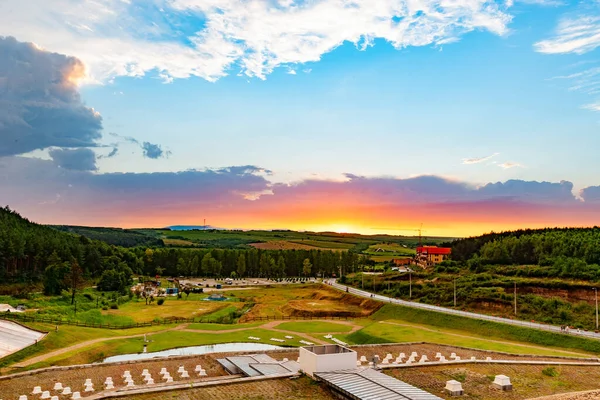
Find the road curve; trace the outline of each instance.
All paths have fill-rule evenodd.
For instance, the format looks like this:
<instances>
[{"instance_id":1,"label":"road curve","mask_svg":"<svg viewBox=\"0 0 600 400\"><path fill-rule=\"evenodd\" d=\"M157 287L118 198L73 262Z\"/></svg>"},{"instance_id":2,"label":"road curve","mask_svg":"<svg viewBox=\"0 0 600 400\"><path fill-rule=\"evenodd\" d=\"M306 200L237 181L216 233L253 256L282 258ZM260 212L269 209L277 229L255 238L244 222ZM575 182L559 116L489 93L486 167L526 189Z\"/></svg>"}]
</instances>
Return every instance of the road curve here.
<instances>
[{"instance_id":1,"label":"road curve","mask_svg":"<svg viewBox=\"0 0 600 400\"><path fill-rule=\"evenodd\" d=\"M351 293L355 295L388 303L402 305L402 306L426 310L441 313L494 322L536 329L558 333L578 336L593 339L600 340L600 333L589 331L571 329L566 333L562 331L560 326L552 325L510 319L471 312L462 311L433 305L396 299L372 293L337 283L335 279L326 279L323 283L342 291Z\"/></svg>"}]
</instances>

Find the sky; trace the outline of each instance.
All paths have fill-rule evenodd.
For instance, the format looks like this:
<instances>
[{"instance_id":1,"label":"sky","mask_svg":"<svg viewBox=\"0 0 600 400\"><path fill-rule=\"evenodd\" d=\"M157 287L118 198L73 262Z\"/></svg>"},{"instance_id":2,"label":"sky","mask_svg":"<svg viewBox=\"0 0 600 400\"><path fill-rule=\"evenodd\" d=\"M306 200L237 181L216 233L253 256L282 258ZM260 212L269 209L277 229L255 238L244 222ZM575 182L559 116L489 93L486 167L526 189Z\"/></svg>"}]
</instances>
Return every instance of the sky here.
<instances>
[{"instance_id":1,"label":"sky","mask_svg":"<svg viewBox=\"0 0 600 400\"><path fill-rule=\"evenodd\" d=\"M289 229L414 235L422 223L424 235L463 236L520 228L600 225L600 49L600 2L546 0L31 0L0 1L0 203L39 223L128 227L156 227L203 224L234 229Z\"/></svg>"}]
</instances>

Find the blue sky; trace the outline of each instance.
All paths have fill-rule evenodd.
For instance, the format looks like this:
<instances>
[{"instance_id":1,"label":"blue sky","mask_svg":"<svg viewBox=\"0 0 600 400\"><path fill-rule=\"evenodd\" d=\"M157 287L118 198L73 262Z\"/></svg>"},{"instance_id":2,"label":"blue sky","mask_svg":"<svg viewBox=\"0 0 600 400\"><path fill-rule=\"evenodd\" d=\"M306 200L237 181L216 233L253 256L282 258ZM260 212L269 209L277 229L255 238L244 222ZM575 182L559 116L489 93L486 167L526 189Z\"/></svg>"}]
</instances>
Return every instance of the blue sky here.
<instances>
[{"instance_id":1,"label":"blue sky","mask_svg":"<svg viewBox=\"0 0 600 400\"><path fill-rule=\"evenodd\" d=\"M105 171L159 171L241 164L261 165L273 170L277 180L301 179L313 175L339 179L343 173L403 176L437 174L478 183L513 178L556 181L570 178L579 188L593 184L600 162L594 155L600 141L597 114L581 107L593 100L589 95L568 90L572 82L553 78L579 72L586 62L595 63L596 54L544 54L534 50L535 43L551 37L559 21L578 6L551 5L516 5L507 34L500 36L484 31L468 32L456 43L410 47L398 50L384 40L376 39L373 46L362 51L350 42L322 55L321 61L279 67L263 79L236 76L240 69L236 64L226 70L228 76L212 83L196 76L163 84L151 70L142 78L121 77L108 84L86 86L81 90L85 101L103 114L104 130L160 144L173 153L169 158L158 160L141 160L126 154L98 163ZM489 164L463 165L461 159L487 156L500 153L489 161L518 163L523 166L505 169ZM200 21L191 31L204 27Z\"/></svg>"},{"instance_id":2,"label":"blue sky","mask_svg":"<svg viewBox=\"0 0 600 400\"><path fill-rule=\"evenodd\" d=\"M60 143L35 146L31 153L6 150L5 154L60 162L79 160L95 174L170 172L250 165L269 170L268 182L294 184L307 180L348 180L347 175L404 179L430 174L477 187L491 182L526 181L572 182L575 198L582 188L598 185L600 101L600 8L598 3L539 0L485 2L477 0L437 1L256 0L252 1L216 0L69 0L35 1L37 8L17 0L9 0L0 5L0 36L14 36L18 42L34 42L40 51L54 52L78 59L85 67L74 93L101 118L100 136L85 144L86 155L56 150Z\"/></svg>"}]
</instances>

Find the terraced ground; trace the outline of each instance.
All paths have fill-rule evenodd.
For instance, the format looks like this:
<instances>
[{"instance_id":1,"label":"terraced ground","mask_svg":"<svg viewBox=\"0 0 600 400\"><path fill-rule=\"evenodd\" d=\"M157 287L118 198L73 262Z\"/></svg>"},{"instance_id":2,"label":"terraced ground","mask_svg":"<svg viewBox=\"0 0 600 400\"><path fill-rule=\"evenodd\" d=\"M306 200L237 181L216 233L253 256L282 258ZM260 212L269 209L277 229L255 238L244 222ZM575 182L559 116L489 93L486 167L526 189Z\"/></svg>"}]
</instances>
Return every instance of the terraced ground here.
<instances>
[{"instance_id":1,"label":"terraced ground","mask_svg":"<svg viewBox=\"0 0 600 400\"><path fill-rule=\"evenodd\" d=\"M443 386L448 379L455 379L463 382L466 399L516 400L525 399L538 395L595 389L600 378L600 365L587 367L503 364L480 363L473 364L434 366L421 366L405 368L385 369L385 373L443 397ZM124 386L122 376L125 370L130 371L137 387L144 386L141 375L142 369L148 369L155 381L160 382L159 369L166 367L177 383L214 380L227 374L215 360L234 353L221 353L196 356L149 360L119 365L114 364L96 365L89 367L77 367L66 370L53 370L41 371L28 376L15 376L10 379L0 378L0 391L5 399L14 399L23 394L30 394L34 386L42 386L42 390L50 390L56 381L75 390L82 390L84 381L89 378L97 391L101 390L104 380L110 375L118 388ZM304 399L333 399L328 390L305 378L291 380L287 378L249 384L241 383L215 387L131 396L127 398L148 400L169 399L263 399L269 400L295 398ZM453 352L465 360L473 356L480 360L490 357L495 360L507 360L566 361L552 357L531 357L433 344L406 344L352 347L360 357L364 356L369 359L376 353L383 359L388 352L396 356L401 352L408 354L414 351L433 360L438 351L448 357ZM504 374L510 377L515 389L511 392L501 392L491 387L491 381L496 374ZM295 349L266 352L277 360L297 358L299 352ZM208 373L207 378L199 378L192 373L199 363ZM190 373L190 378L181 378L176 372L181 365Z\"/></svg>"}]
</instances>

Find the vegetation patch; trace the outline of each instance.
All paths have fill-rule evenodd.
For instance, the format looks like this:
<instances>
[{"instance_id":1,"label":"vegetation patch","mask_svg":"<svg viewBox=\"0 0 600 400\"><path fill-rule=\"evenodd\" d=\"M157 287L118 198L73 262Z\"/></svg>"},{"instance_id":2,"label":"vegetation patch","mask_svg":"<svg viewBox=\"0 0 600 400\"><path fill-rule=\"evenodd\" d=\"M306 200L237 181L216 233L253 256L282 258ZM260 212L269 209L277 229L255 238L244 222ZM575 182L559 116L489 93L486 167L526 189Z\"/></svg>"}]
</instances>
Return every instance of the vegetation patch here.
<instances>
[{"instance_id":1,"label":"vegetation patch","mask_svg":"<svg viewBox=\"0 0 600 400\"><path fill-rule=\"evenodd\" d=\"M343 332L349 332L352 328L352 326L338 323L321 321L303 321L301 322L284 322L276 326L275 328L290 331L304 333L320 333Z\"/></svg>"}]
</instances>

